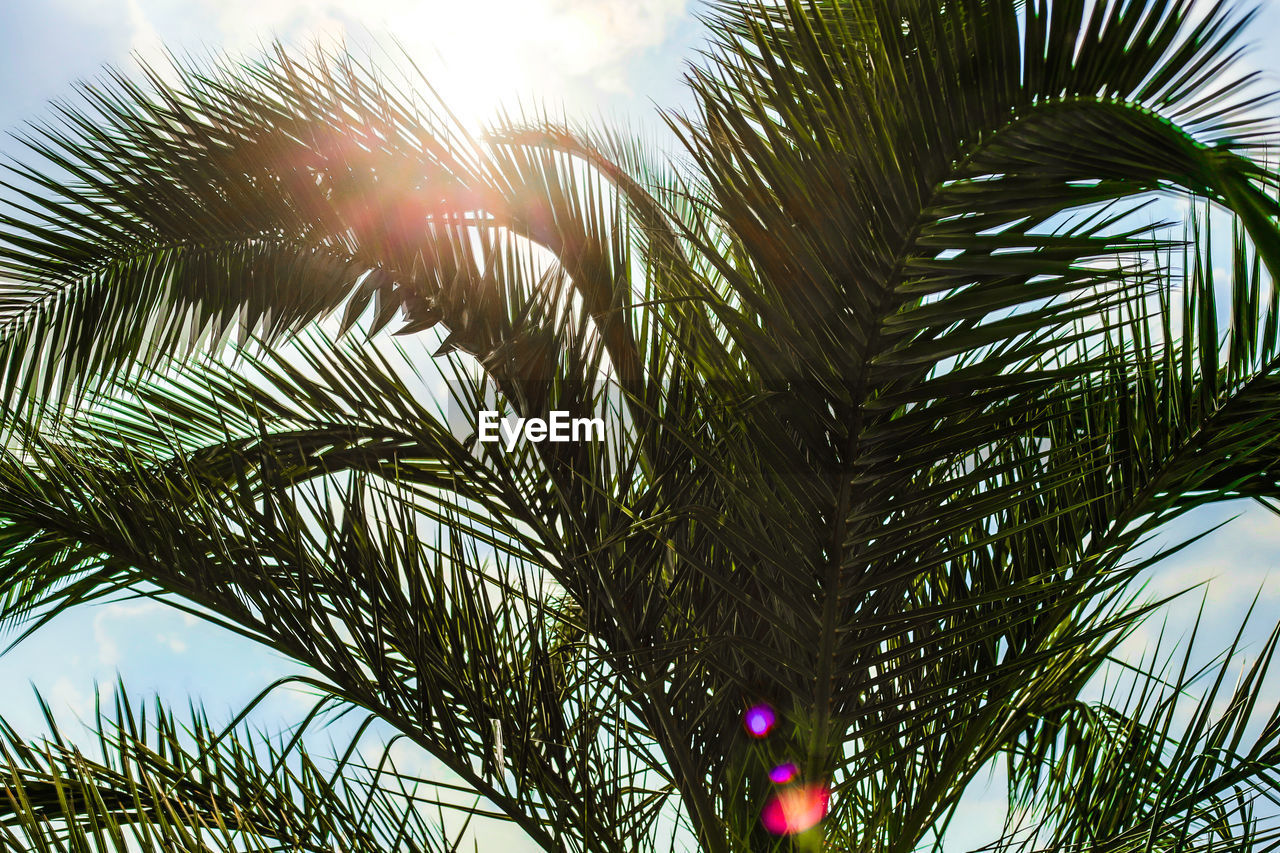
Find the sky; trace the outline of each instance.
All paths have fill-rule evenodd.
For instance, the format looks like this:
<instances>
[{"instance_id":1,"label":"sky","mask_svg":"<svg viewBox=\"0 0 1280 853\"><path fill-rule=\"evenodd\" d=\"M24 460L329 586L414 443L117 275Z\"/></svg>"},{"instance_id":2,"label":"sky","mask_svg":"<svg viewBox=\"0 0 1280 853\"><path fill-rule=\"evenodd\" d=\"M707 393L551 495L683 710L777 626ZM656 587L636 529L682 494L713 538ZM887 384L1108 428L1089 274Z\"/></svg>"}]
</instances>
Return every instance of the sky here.
<instances>
[{"instance_id":1,"label":"sky","mask_svg":"<svg viewBox=\"0 0 1280 853\"><path fill-rule=\"evenodd\" d=\"M584 119L599 115L640 128L655 128L654 105L685 105L680 78L701 37L692 0L351 0L342 3L275 0L0 0L0 131L17 131L24 122L47 117L49 101L72 98L74 82L93 78L109 65L130 68L135 60L162 61L165 49L198 56L220 51L251 56L274 37L298 45L318 41L388 49L394 39L421 67L452 108L470 122L479 122L499 105L540 103ZM229 715L278 678L295 670L286 659L153 602L122 602L82 608L60 618L0 658L0 714L24 732L41 731L30 685L36 687L68 726L92 713L95 682L107 690L119 676L136 698L157 694L180 706L191 696L203 700L214 718ZM1208 618L1203 633L1206 655L1221 648L1257 593L1262 617L1249 639L1256 644L1267 616L1280 608L1280 520L1251 505L1223 505L1185 521L1200 530L1239 515L1218 532L1150 573L1150 594L1158 597L1204 580ZM996 780L991 790L976 790L956 820L948 849L962 850L989 841L1005 815ZM310 707L304 696L280 690L255 718L267 728L296 720ZM1250 40L1257 45L1280 44L1280 0L1265 0ZM512 829L484 825L480 830L481 850L500 842L508 853L534 850ZM1175 635L1190 625L1201 599L1189 598L1168 611L1170 629ZM1280 56L1273 50L1255 50L1245 63L1280 78ZM1126 644L1126 653L1139 655L1160 627L1152 623ZM15 142L0 139L0 155L17 153ZM14 638L0 635L0 647Z\"/></svg>"}]
</instances>

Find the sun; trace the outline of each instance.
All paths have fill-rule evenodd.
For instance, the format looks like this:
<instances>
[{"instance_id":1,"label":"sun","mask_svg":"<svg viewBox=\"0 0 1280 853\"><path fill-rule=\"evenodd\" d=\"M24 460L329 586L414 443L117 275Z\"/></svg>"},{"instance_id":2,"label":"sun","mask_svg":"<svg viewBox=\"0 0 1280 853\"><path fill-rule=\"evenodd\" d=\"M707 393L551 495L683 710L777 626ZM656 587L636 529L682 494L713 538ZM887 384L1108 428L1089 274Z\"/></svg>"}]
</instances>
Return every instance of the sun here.
<instances>
[{"instance_id":1,"label":"sun","mask_svg":"<svg viewBox=\"0 0 1280 853\"><path fill-rule=\"evenodd\" d=\"M547 88L557 78L556 54L568 46L550 18L546 0L485 0L481 2L405 2L387 16L387 31L403 44L453 111L469 123L485 120L503 106Z\"/></svg>"},{"instance_id":2,"label":"sun","mask_svg":"<svg viewBox=\"0 0 1280 853\"><path fill-rule=\"evenodd\" d=\"M677 84L683 71L681 55L693 0L190 0L202 10L218 47L236 55L253 55L274 38L296 46L315 44L369 51L379 68L396 67L407 56L460 119L469 125L483 125L502 107L537 106L584 116L614 109L622 102L645 106L659 92L653 87ZM174 0L125 0L133 33L129 52L145 62L163 68L169 48L184 47L169 36Z\"/></svg>"},{"instance_id":3,"label":"sun","mask_svg":"<svg viewBox=\"0 0 1280 853\"><path fill-rule=\"evenodd\" d=\"M592 89L605 92L625 86L628 58L653 40L654 23L663 24L669 15L656 19L653 11L635 11L629 0L386 0L352 0L344 5L345 15L375 35L386 34L402 45L452 110L469 125L486 121L499 109L537 102L556 108L566 99L589 100ZM683 12L683 2L669 6L671 12Z\"/></svg>"}]
</instances>

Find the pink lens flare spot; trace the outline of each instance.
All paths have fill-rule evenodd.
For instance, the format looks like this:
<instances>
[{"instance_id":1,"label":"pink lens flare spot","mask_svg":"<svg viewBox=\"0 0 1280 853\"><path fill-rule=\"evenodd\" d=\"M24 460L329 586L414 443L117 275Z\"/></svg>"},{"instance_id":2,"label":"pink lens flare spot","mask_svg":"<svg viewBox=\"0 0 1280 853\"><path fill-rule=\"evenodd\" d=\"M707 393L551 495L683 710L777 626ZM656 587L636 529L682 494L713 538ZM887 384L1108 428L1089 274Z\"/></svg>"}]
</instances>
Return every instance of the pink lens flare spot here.
<instances>
[{"instance_id":1,"label":"pink lens flare spot","mask_svg":"<svg viewBox=\"0 0 1280 853\"><path fill-rule=\"evenodd\" d=\"M769 771L769 778L771 782L781 785L792 782L798 775L799 771L797 765L791 762L786 762L775 767Z\"/></svg>"},{"instance_id":2,"label":"pink lens flare spot","mask_svg":"<svg viewBox=\"0 0 1280 853\"><path fill-rule=\"evenodd\" d=\"M771 795L761 814L761 821L766 830L775 835L793 835L802 833L816 826L827 814L831 794L824 783L816 783L788 788Z\"/></svg>"},{"instance_id":3,"label":"pink lens flare spot","mask_svg":"<svg viewBox=\"0 0 1280 853\"><path fill-rule=\"evenodd\" d=\"M771 732L776 723L776 714L772 708L765 704L759 704L749 708L744 715L744 726L750 735L757 738L763 738Z\"/></svg>"}]
</instances>

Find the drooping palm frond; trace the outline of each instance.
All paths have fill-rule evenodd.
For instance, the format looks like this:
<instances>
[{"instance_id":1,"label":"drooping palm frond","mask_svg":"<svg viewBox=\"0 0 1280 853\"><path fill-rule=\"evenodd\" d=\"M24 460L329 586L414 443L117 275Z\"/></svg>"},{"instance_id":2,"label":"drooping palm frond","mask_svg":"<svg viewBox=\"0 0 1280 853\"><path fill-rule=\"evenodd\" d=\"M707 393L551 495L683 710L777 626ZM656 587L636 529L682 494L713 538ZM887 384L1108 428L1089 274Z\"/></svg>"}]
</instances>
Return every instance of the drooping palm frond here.
<instances>
[{"instance_id":1,"label":"drooping palm frond","mask_svg":"<svg viewBox=\"0 0 1280 853\"><path fill-rule=\"evenodd\" d=\"M35 154L59 172L56 178L26 167L14 169L3 275L9 282L4 308L5 399L18 407L31 392L41 399L73 391L81 378L110 373L139 358L151 363L170 356L185 341L221 335L238 324L273 340L333 311L350 297L349 319L377 298L376 332L404 306L411 331L428 328L447 315L451 333L447 346L483 356L519 341L507 310L531 297L537 281L520 282L518 269L496 270L492 253L506 242L499 231L516 233L554 252L593 316L610 328L609 312L624 306L630 294L613 286L628 243L620 231L608 235L607 201L556 166L562 160L491 147L483 156L418 102L406 100L348 58L297 61L281 51L268 63L207 74L180 67L178 85L164 84L153 72L151 93L119 75L85 93L94 117L63 108L60 124L34 128L26 141ZM622 326L604 337L617 369L634 374L635 347Z\"/></svg>"},{"instance_id":2,"label":"drooping palm frond","mask_svg":"<svg viewBox=\"0 0 1280 853\"><path fill-rule=\"evenodd\" d=\"M1059 708L1033 721L1009 755L1011 800L1024 810L1020 821L1033 832L1007 835L1004 847L1026 849L1109 849L1250 850L1268 847L1280 839L1280 827L1274 817L1276 763L1280 755L1280 707L1267 708L1261 701L1261 681L1271 665L1279 635L1275 630L1248 667L1240 667L1234 688L1229 686L1244 627L1214 664L1193 672L1190 661L1195 642L1195 630L1171 682L1159 677L1158 669L1128 683L1126 696L1109 696L1105 702L1064 701Z\"/></svg>"},{"instance_id":3,"label":"drooping palm frond","mask_svg":"<svg viewBox=\"0 0 1280 853\"><path fill-rule=\"evenodd\" d=\"M118 397L114 409L90 410L88 425L70 426L61 440L33 439L31 460L10 459L4 499L8 512L5 592L11 614L33 609L47 617L75 604L129 587L198 606L205 616L285 652L320 674L333 692L390 721L507 812L527 813L521 824L534 838L579 849L635 849L666 796L661 776L641 777L652 762L653 737L621 696L611 711L604 692L614 662L583 633L580 616L558 603L554 579L535 567L567 556L545 550L544 514L557 511L538 496L548 479L525 470L527 453L514 455L511 468L485 467L446 427L433 421L428 400L415 402L384 356L320 337L290 354L321 374L309 379L287 361L257 362L257 382L222 376L216 363L191 367L188 376L142 388L134 403ZM170 443L173 419L219 425L220 441L184 449L198 430ZM41 533L52 525L65 538L91 540L90 551L61 549Z\"/></svg>"},{"instance_id":4,"label":"drooping palm frond","mask_svg":"<svg viewBox=\"0 0 1280 853\"><path fill-rule=\"evenodd\" d=\"M370 765L356 748L363 725L345 753L328 759L312 757L297 737L275 740L245 729L215 730L202 709L194 708L187 722L157 701L151 708L133 706L122 684L109 711L99 704L93 725L99 733L95 757L72 744L49 715L49 730L40 742L28 741L0 720L0 747L7 770L0 786L0 850L123 851L141 849L200 851L308 851L455 850L457 845L439 830L439 804L429 792L408 785L385 747Z\"/></svg>"}]
</instances>

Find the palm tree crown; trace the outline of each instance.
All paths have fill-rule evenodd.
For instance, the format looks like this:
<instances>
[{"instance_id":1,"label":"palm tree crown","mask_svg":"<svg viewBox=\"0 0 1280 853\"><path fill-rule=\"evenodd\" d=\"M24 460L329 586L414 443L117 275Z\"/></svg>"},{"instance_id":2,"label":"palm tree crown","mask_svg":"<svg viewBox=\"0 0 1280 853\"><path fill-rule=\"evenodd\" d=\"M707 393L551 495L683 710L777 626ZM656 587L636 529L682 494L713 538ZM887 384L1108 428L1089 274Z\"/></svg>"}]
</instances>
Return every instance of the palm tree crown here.
<instances>
[{"instance_id":1,"label":"palm tree crown","mask_svg":"<svg viewBox=\"0 0 1280 853\"><path fill-rule=\"evenodd\" d=\"M687 76L697 108L665 117L681 147L666 159L620 134L505 118L475 139L437 105L343 54L300 58L281 49L261 62L111 78L25 136L30 159L11 170L0 228L0 394L6 402L0 477L0 604L6 624L34 630L65 609L124 593L158 598L285 653L325 710L357 710L440 761L458 780L443 789L352 749L322 759L302 745L118 700L89 755L55 732L39 742L1 726L0 846L36 850L442 850L451 844L427 804L511 819L544 850L914 850L937 843L978 771L1005 762L1011 815L999 848L1062 850L1255 850L1279 837L1266 819L1280 760L1280 715L1256 707L1275 638L1241 680L1152 664L1106 702L1080 696L1145 613L1133 579L1163 555L1134 556L1155 531L1207 501L1280 498L1279 176L1261 157L1270 137L1232 64L1249 16L1184 0L725 0L708 5L709 49ZM1233 224L1226 282L1194 224L1186 241L1137 222L1134 205L1168 190L1209 203ZM600 417L604 435L568 442L480 442L475 418L486 407L523 417ZM399 343L378 334L400 316Z\"/></svg>"}]
</instances>

